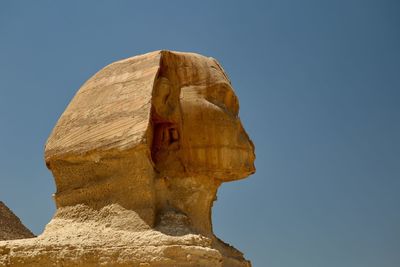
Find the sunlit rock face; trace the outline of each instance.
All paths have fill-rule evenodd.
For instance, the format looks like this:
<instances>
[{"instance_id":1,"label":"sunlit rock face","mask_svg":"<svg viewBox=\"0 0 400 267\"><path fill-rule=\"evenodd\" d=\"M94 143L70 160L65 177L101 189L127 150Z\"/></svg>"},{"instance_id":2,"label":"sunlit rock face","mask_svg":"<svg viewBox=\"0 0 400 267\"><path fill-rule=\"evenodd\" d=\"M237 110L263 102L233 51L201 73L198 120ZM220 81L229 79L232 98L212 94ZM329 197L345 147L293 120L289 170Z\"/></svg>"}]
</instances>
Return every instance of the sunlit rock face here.
<instances>
[{"instance_id":1,"label":"sunlit rock face","mask_svg":"<svg viewBox=\"0 0 400 267\"><path fill-rule=\"evenodd\" d=\"M81 87L57 123L47 142L45 150L45 161L54 176L57 190L54 197L58 210L42 235L32 241L0 243L0 249L15 249L15 253L0 254L0 263L6 261L24 266L37 266L62 261L65 266L96 266L102 264L112 266L251 266L240 252L216 238L212 231L211 208L221 183L245 178L254 172L254 147L238 118L239 104L230 82L219 63L214 59L195 54L169 51L157 51L113 63L98 72Z\"/></svg>"}]
</instances>

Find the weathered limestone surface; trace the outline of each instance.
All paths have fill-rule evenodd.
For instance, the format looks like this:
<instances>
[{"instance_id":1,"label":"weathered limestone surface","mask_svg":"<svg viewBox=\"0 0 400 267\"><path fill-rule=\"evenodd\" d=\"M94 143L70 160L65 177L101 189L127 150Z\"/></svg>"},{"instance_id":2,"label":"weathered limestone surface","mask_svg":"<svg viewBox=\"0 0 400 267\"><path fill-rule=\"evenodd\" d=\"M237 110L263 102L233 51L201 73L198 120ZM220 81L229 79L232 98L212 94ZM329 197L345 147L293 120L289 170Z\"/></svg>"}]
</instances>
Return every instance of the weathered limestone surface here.
<instances>
[{"instance_id":1,"label":"weathered limestone surface","mask_svg":"<svg viewBox=\"0 0 400 267\"><path fill-rule=\"evenodd\" d=\"M28 238L34 237L31 231L26 228L15 214L2 202L0 200L0 240L10 240Z\"/></svg>"},{"instance_id":2,"label":"weathered limestone surface","mask_svg":"<svg viewBox=\"0 0 400 267\"><path fill-rule=\"evenodd\" d=\"M216 60L196 54L167 51L157 51L115 62L107 66L92 77L81 87L57 123L47 142L45 150L45 160L55 179L57 190L54 197L58 210L42 235L34 239L0 242L0 264L14 266L239 266L250 266L250 262L244 259L242 253L218 239L212 232L211 210L218 188L222 183L244 178L254 172L254 148L238 117L239 103L228 78Z\"/></svg>"}]
</instances>

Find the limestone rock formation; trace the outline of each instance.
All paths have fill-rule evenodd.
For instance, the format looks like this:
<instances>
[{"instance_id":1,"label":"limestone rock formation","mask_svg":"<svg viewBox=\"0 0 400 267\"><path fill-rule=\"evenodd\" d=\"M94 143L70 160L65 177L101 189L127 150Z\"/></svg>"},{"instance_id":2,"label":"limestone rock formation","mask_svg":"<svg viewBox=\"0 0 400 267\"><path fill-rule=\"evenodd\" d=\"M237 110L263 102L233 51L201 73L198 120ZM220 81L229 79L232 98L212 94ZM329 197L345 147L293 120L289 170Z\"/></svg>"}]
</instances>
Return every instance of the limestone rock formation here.
<instances>
[{"instance_id":1,"label":"limestone rock formation","mask_svg":"<svg viewBox=\"0 0 400 267\"><path fill-rule=\"evenodd\" d=\"M28 238L34 237L31 231L24 226L20 220L4 203L0 201L0 240L10 240Z\"/></svg>"},{"instance_id":2,"label":"limestone rock formation","mask_svg":"<svg viewBox=\"0 0 400 267\"><path fill-rule=\"evenodd\" d=\"M242 126L238 116L239 104L228 77L215 59L196 54L167 51L156 51L116 62L103 68L82 86L64 112L50 135L45 148L45 160L55 179L57 191L54 196L58 211L41 236L34 239L0 242L0 264L15 266L221 266L243 267L251 265L239 251L218 239L212 232L211 210L218 188L222 183L244 178L254 172L254 147Z\"/></svg>"}]
</instances>

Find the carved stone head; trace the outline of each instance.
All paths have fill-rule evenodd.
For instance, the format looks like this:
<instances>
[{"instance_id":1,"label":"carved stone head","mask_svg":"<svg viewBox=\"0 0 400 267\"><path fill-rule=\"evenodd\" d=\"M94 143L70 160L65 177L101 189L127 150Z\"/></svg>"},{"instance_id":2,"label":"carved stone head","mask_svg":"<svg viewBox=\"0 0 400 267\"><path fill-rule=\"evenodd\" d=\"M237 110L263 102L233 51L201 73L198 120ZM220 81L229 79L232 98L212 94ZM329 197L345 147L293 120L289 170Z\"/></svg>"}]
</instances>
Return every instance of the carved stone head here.
<instances>
[{"instance_id":1,"label":"carved stone head","mask_svg":"<svg viewBox=\"0 0 400 267\"><path fill-rule=\"evenodd\" d=\"M53 173L57 188L55 199L58 207L84 203L97 208L112 203L118 203L127 208L135 210L150 225L154 225L160 215L170 211L179 212L188 216L194 228L201 232L211 232L211 219L206 223L198 223L199 218L205 214L210 217L210 211L218 186L223 182L240 179L254 173L254 146L243 128L238 116L239 104L230 82L217 60L196 54L167 51L157 51L116 62L107 66L92 77L81 87L59 120L48 140L45 151L46 164Z\"/></svg>"},{"instance_id":2,"label":"carved stone head","mask_svg":"<svg viewBox=\"0 0 400 267\"><path fill-rule=\"evenodd\" d=\"M152 157L157 169L165 174L174 176L203 175L223 181L235 180L245 177L254 172L254 150L251 142L243 128L238 116L239 106L238 100L225 73L215 59L189 53L163 52L160 71L158 75L153 94L153 131Z\"/></svg>"}]
</instances>

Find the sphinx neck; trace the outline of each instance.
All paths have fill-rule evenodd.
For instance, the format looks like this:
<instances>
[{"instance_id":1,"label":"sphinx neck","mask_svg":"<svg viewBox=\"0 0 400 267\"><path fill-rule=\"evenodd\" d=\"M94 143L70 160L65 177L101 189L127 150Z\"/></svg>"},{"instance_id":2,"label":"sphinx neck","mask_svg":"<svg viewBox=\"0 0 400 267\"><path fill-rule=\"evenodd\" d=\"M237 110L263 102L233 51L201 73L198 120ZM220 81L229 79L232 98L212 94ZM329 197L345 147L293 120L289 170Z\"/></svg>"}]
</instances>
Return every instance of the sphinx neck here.
<instances>
[{"instance_id":1,"label":"sphinx neck","mask_svg":"<svg viewBox=\"0 0 400 267\"><path fill-rule=\"evenodd\" d=\"M164 224L166 223L162 220L171 219L170 213L178 214L176 224L182 225L182 223L186 224L194 232L207 236L213 236L211 214L212 207L213 203L216 199L216 194L221 182L211 177L203 176L171 177L165 177L161 176L155 179L156 187L156 197L158 224ZM169 224L174 224L174 222L168 221ZM182 222L182 218L185 218L185 222Z\"/></svg>"}]
</instances>

